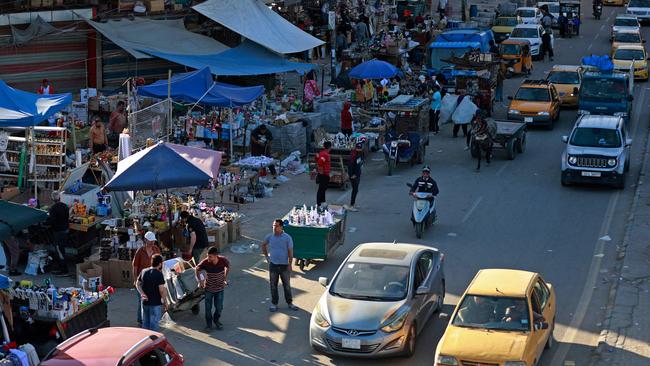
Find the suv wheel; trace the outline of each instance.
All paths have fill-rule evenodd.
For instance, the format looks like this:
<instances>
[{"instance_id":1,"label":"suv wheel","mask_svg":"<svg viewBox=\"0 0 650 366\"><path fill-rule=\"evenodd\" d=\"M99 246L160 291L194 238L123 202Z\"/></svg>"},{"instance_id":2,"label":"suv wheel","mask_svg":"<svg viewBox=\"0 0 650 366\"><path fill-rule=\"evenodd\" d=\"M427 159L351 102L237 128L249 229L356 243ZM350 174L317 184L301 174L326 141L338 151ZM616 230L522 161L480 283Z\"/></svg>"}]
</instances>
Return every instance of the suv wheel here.
<instances>
[{"instance_id":1,"label":"suv wheel","mask_svg":"<svg viewBox=\"0 0 650 366\"><path fill-rule=\"evenodd\" d=\"M619 175L618 176L617 180L614 184L614 187L617 189L623 189L625 188L626 178L626 174L624 173Z\"/></svg>"},{"instance_id":2,"label":"suv wheel","mask_svg":"<svg viewBox=\"0 0 650 366\"><path fill-rule=\"evenodd\" d=\"M630 168L630 164L629 159L630 158L626 159L624 167L624 172L629 172Z\"/></svg>"},{"instance_id":3,"label":"suv wheel","mask_svg":"<svg viewBox=\"0 0 650 366\"><path fill-rule=\"evenodd\" d=\"M570 181L568 179L565 173L563 171L561 174L561 185L564 186L568 186L570 185Z\"/></svg>"}]
</instances>

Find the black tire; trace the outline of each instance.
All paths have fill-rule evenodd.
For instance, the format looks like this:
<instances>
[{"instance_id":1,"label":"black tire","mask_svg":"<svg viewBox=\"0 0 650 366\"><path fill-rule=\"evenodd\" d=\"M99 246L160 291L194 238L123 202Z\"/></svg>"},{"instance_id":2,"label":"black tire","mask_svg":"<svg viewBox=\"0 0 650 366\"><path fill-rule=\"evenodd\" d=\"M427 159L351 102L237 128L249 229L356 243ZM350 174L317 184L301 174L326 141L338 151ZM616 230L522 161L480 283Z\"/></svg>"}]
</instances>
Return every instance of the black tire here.
<instances>
[{"instance_id":1,"label":"black tire","mask_svg":"<svg viewBox=\"0 0 650 366\"><path fill-rule=\"evenodd\" d=\"M516 155L515 146L515 139L511 139L507 141L506 148L507 156L508 160L514 160Z\"/></svg>"},{"instance_id":2,"label":"black tire","mask_svg":"<svg viewBox=\"0 0 650 366\"><path fill-rule=\"evenodd\" d=\"M195 315L199 314L200 310L200 306L201 305L197 304L195 305L191 308L191 311L194 316Z\"/></svg>"},{"instance_id":3,"label":"black tire","mask_svg":"<svg viewBox=\"0 0 650 366\"><path fill-rule=\"evenodd\" d=\"M524 130L521 135L516 141L516 146L515 144L516 152L520 154L523 153L524 153L526 145L526 133Z\"/></svg>"},{"instance_id":4,"label":"black tire","mask_svg":"<svg viewBox=\"0 0 650 366\"><path fill-rule=\"evenodd\" d=\"M564 173L562 173L561 176L561 185L564 186L569 186L571 184L570 182Z\"/></svg>"},{"instance_id":5,"label":"black tire","mask_svg":"<svg viewBox=\"0 0 650 366\"><path fill-rule=\"evenodd\" d=\"M630 165L629 158L627 158L625 164L624 168L624 172L629 172L630 168Z\"/></svg>"},{"instance_id":6,"label":"black tire","mask_svg":"<svg viewBox=\"0 0 650 366\"><path fill-rule=\"evenodd\" d=\"M549 337L548 337L544 348L547 349L547 350L552 348L555 342L554 337L554 332L555 322L554 320L551 326Z\"/></svg>"},{"instance_id":7,"label":"black tire","mask_svg":"<svg viewBox=\"0 0 650 366\"><path fill-rule=\"evenodd\" d=\"M617 180L614 184L614 187L617 189L621 190L625 188L626 179L626 175L625 173L620 175L619 176Z\"/></svg>"},{"instance_id":8,"label":"black tire","mask_svg":"<svg viewBox=\"0 0 650 366\"><path fill-rule=\"evenodd\" d=\"M419 239L421 239L423 234L424 224L422 223L416 223L415 226L416 233L416 237Z\"/></svg>"},{"instance_id":9,"label":"black tire","mask_svg":"<svg viewBox=\"0 0 650 366\"><path fill-rule=\"evenodd\" d=\"M417 332L416 325L414 322L409 328L408 334L402 356L405 357L410 357L414 355L415 351L415 347L417 339Z\"/></svg>"}]
</instances>

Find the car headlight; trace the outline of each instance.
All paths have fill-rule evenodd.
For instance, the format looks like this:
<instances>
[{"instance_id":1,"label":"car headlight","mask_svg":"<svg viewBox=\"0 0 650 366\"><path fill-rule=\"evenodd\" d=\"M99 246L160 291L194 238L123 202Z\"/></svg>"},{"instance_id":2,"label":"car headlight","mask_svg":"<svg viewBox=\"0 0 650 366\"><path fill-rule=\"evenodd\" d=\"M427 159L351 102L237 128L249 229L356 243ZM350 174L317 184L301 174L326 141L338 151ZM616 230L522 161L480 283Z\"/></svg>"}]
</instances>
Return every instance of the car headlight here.
<instances>
[{"instance_id":1,"label":"car headlight","mask_svg":"<svg viewBox=\"0 0 650 366\"><path fill-rule=\"evenodd\" d=\"M436 364L439 365L444 365L457 366L458 362L456 358L452 356L440 355L439 354L437 360Z\"/></svg>"},{"instance_id":2,"label":"car headlight","mask_svg":"<svg viewBox=\"0 0 650 366\"><path fill-rule=\"evenodd\" d=\"M327 328L331 325L327 318L324 315L321 309L320 302L319 302L314 310L314 315L313 319L315 324L323 328Z\"/></svg>"},{"instance_id":3,"label":"car headlight","mask_svg":"<svg viewBox=\"0 0 650 366\"><path fill-rule=\"evenodd\" d=\"M512 109L511 108L508 112L508 113L513 114L520 114L520 111Z\"/></svg>"},{"instance_id":4,"label":"car headlight","mask_svg":"<svg viewBox=\"0 0 650 366\"><path fill-rule=\"evenodd\" d=\"M612 167L616 165L617 161L617 160L612 158L607 161L608 166Z\"/></svg>"},{"instance_id":5,"label":"car headlight","mask_svg":"<svg viewBox=\"0 0 650 366\"><path fill-rule=\"evenodd\" d=\"M585 110L578 110L578 114L581 115L589 115L590 113L589 111Z\"/></svg>"},{"instance_id":6,"label":"car headlight","mask_svg":"<svg viewBox=\"0 0 650 366\"><path fill-rule=\"evenodd\" d=\"M627 117L628 113L627 115L627 112L616 112L612 115L622 117Z\"/></svg>"},{"instance_id":7,"label":"car headlight","mask_svg":"<svg viewBox=\"0 0 650 366\"><path fill-rule=\"evenodd\" d=\"M577 158L574 156L569 156L568 161L571 165L575 165L577 162Z\"/></svg>"},{"instance_id":8,"label":"car headlight","mask_svg":"<svg viewBox=\"0 0 650 366\"><path fill-rule=\"evenodd\" d=\"M404 325L409 312L408 313L408 308L401 308L396 311L383 322L382 325L381 330L386 333L391 333L400 330Z\"/></svg>"},{"instance_id":9,"label":"car headlight","mask_svg":"<svg viewBox=\"0 0 650 366\"><path fill-rule=\"evenodd\" d=\"M398 143L396 141L392 141L391 143L391 147L397 147Z\"/></svg>"},{"instance_id":10,"label":"car headlight","mask_svg":"<svg viewBox=\"0 0 650 366\"><path fill-rule=\"evenodd\" d=\"M537 113L539 115L548 116L549 114L549 112L542 111Z\"/></svg>"},{"instance_id":11,"label":"car headlight","mask_svg":"<svg viewBox=\"0 0 650 366\"><path fill-rule=\"evenodd\" d=\"M526 362L524 361L506 361L504 366L526 366Z\"/></svg>"}]
</instances>

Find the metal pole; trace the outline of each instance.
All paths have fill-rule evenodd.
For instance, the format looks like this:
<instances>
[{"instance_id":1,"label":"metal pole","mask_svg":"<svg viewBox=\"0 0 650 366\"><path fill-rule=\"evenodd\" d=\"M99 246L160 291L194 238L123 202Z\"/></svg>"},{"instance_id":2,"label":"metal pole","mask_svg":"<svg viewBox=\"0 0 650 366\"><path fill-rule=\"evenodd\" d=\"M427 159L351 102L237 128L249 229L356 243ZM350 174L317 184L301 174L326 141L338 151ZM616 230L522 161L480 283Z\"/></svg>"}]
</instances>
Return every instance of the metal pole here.
<instances>
[{"instance_id":1,"label":"metal pole","mask_svg":"<svg viewBox=\"0 0 650 366\"><path fill-rule=\"evenodd\" d=\"M229 159L230 157L230 162L234 162L233 151L233 127L234 119L233 117L234 111L232 107L232 103L231 101L230 112L229 120L230 140L230 152Z\"/></svg>"},{"instance_id":2,"label":"metal pole","mask_svg":"<svg viewBox=\"0 0 650 366\"><path fill-rule=\"evenodd\" d=\"M172 122L172 107L171 92L171 83L172 73L171 69L168 69L168 100L169 106L168 110L167 131L166 141L169 142L169 138L171 134Z\"/></svg>"}]
</instances>

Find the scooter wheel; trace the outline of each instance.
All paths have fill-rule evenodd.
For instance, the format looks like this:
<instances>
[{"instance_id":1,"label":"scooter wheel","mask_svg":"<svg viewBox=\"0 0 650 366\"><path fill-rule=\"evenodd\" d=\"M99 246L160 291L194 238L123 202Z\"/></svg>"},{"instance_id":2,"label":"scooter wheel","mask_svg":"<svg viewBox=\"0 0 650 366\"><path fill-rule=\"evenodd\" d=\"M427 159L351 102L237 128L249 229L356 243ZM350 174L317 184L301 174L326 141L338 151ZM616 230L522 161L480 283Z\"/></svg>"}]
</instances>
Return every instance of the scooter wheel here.
<instances>
[{"instance_id":1,"label":"scooter wheel","mask_svg":"<svg viewBox=\"0 0 650 366\"><path fill-rule=\"evenodd\" d=\"M416 237L419 239L421 239L423 234L423 228L424 224L421 222L415 224L416 233Z\"/></svg>"}]
</instances>

